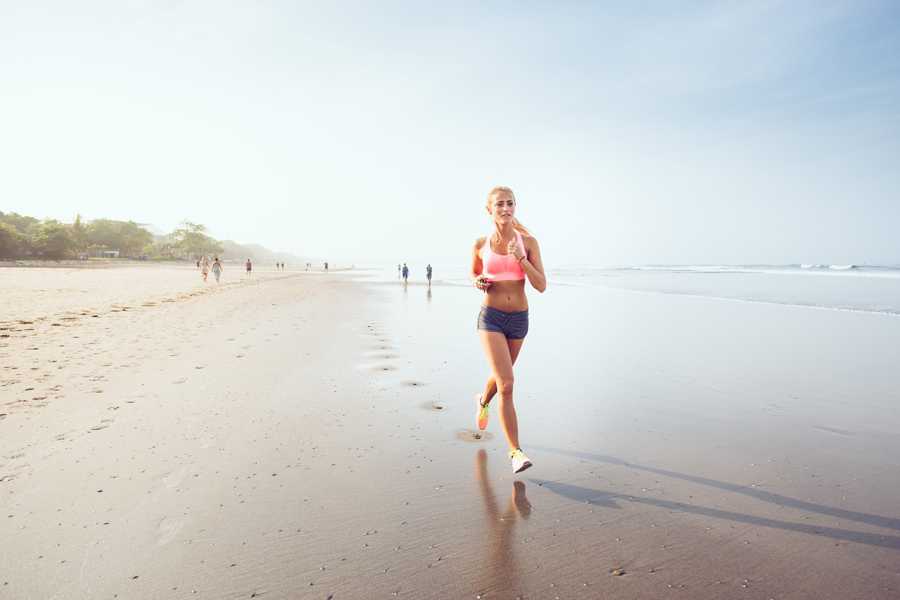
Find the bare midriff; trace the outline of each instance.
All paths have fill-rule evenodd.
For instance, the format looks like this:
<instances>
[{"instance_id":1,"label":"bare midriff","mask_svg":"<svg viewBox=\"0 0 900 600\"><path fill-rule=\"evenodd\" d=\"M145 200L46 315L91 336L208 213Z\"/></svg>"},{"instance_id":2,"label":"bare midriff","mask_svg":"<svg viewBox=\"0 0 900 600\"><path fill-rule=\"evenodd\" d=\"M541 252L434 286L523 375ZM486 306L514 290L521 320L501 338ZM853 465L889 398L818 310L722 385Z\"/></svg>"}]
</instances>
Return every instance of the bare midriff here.
<instances>
[{"instance_id":1,"label":"bare midriff","mask_svg":"<svg viewBox=\"0 0 900 600\"><path fill-rule=\"evenodd\" d=\"M514 312L523 311L528 308L527 298L525 292L525 284L526 280L501 281L493 281L490 286L486 291L486 295L483 304L492 308L506 312Z\"/></svg>"}]
</instances>

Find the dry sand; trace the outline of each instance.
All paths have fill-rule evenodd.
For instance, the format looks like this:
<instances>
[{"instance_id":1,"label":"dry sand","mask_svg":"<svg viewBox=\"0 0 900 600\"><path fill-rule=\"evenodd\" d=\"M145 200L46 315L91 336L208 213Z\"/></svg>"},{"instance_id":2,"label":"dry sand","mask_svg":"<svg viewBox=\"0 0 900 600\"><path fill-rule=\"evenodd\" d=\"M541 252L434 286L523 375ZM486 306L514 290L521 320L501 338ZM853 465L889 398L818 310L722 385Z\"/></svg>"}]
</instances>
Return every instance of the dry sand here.
<instances>
[{"instance_id":1,"label":"dry sand","mask_svg":"<svg viewBox=\"0 0 900 600\"><path fill-rule=\"evenodd\" d=\"M512 477L494 411L487 432L475 435L473 403L487 372L473 330L479 296L469 288L354 282L349 274L227 270L222 285L203 284L195 268L146 266L127 269L0 269L0 365L0 492L3 510L0 598L380 598L900 598L900 481L897 474L900 318L872 315L557 287L532 300L532 329L517 368L517 398L524 448L536 467Z\"/></svg>"}]
</instances>

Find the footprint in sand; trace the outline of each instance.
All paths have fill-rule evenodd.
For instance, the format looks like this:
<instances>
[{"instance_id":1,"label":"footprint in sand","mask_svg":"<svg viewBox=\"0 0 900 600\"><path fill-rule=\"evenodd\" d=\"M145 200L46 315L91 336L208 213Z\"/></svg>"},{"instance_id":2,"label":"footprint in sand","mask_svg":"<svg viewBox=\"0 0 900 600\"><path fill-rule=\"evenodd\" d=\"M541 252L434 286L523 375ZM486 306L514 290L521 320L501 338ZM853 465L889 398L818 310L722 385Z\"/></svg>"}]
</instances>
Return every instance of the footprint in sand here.
<instances>
[{"instance_id":1,"label":"footprint in sand","mask_svg":"<svg viewBox=\"0 0 900 600\"><path fill-rule=\"evenodd\" d=\"M30 468L30 464L24 464L16 467L13 472L7 475L0 477L0 482L11 481L21 476L27 472Z\"/></svg>"},{"instance_id":2,"label":"footprint in sand","mask_svg":"<svg viewBox=\"0 0 900 600\"><path fill-rule=\"evenodd\" d=\"M181 384L187 381L187 379L185 378L181 378L173 382L173 384Z\"/></svg>"},{"instance_id":3,"label":"footprint in sand","mask_svg":"<svg viewBox=\"0 0 900 600\"><path fill-rule=\"evenodd\" d=\"M184 469L180 469L168 473L162 477L162 481L166 484L167 487L173 487L177 485L184 479L185 473Z\"/></svg>"},{"instance_id":4,"label":"footprint in sand","mask_svg":"<svg viewBox=\"0 0 900 600\"><path fill-rule=\"evenodd\" d=\"M91 430L95 431L104 429L110 426L110 424L114 422L114 419L103 419L100 424L91 428Z\"/></svg>"},{"instance_id":5,"label":"footprint in sand","mask_svg":"<svg viewBox=\"0 0 900 600\"><path fill-rule=\"evenodd\" d=\"M492 439L493 435L485 431L465 429L467 430L461 430L457 432L457 438L463 441L474 442L483 442Z\"/></svg>"},{"instance_id":6,"label":"footprint in sand","mask_svg":"<svg viewBox=\"0 0 900 600\"><path fill-rule=\"evenodd\" d=\"M157 546L162 546L170 543L175 540L185 525L190 519L182 515L178 515L164 518L160 523L158 528L159 534L157 541Z\"/></svg>"},{"instance_id":7,"label":"footprint in sand","mask_svg":"<svg viewBox=\"0 0 900 600\"><path fill-rule=\"evenodd\" d=\"M56 440L63 441L69 439L73 434L77 432L77 429L74 429L67 432L60 434L55 437Z\"/></svg>"}]
</instances>

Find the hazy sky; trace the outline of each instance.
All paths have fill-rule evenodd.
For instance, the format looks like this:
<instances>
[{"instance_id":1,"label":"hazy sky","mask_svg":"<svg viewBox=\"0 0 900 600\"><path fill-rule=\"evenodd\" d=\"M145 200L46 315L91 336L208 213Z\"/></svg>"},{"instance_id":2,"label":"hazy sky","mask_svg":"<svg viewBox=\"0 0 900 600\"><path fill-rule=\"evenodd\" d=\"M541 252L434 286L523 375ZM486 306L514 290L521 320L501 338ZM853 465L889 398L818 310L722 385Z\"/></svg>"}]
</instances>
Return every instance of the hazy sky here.
<instances>
[{"instance_id":1,"label":"hazy sky","mask_svg":"<svg viewBox=\"0 0 900 600\"><path fill-rule=\"evenodd\" d=\"M336 261L466 263L474 238L490 231L484 196L493 185L509 185L517 193L519 218L535 232L547 264L900 263L900 5L892 1L616 2L466 1L94 1L0 0L0 209L36 216L130 219L170 231L184 218L205 224L213 236Z\"/></svg>"}]
</instances>

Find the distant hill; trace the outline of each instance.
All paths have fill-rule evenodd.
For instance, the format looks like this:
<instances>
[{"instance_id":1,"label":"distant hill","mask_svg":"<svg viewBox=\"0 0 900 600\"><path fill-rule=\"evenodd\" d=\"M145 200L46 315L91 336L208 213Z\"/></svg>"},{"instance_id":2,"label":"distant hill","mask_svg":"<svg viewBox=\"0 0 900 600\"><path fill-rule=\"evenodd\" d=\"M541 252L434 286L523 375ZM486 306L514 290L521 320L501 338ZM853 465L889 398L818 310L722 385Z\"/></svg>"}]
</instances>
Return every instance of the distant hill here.
<instances>
[{"instance_id":1,"label":"distant hill","mask_svg":"<svg viewBox=\"0 0 900 600\"><path fill-rule=\"evenodd\" d=\"M248 258L255 262L284 262L289 265L303 265L311 261L306 257L298 256L290 253L280 252L275 252L257 244L239 244L231 240L222 240L220 243L224 249L222 254L226 260L235 260L242 261Z\"/></svg>"}]
</instances>

